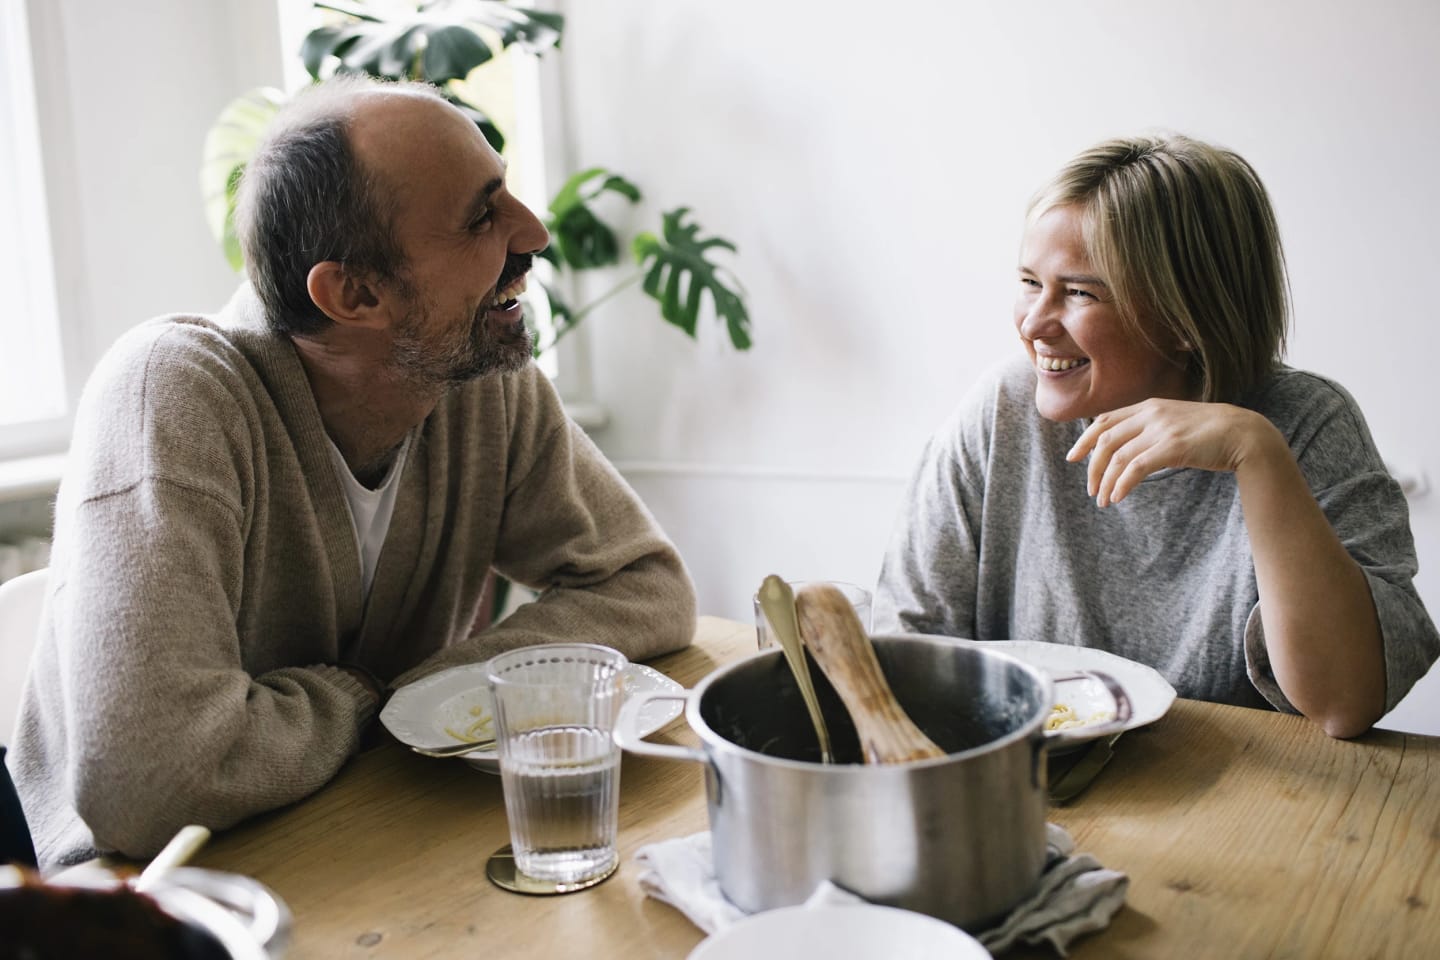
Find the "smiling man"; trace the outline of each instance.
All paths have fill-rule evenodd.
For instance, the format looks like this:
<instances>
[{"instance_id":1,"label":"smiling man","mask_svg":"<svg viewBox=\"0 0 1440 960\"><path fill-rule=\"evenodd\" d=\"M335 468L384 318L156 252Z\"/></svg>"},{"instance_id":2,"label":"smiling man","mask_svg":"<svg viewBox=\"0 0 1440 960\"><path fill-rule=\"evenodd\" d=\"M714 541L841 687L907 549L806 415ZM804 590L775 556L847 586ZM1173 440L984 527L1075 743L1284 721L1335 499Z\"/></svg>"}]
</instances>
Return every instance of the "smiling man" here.
<instances>
[{"instance_id":1,"label":"smiling man","mask_svg":"<svg viewBox=\"0 0 1440 960\"><path fill-rule=\"evenodd\" d=\"M296 801L323 785L357 749L388 688L517 646L561 640L603 643L639 659L684 646L694 629L694 592L679 556L629 488L564 412L550 383L530 362L531 344L517 303L533 255L549 241L543 224L505 188L503 163L472 122L428 87L346 78L311 87L279 115L243 177L238 222L250 280L217 317L170 316L141 325L117 342L88 383L77 419L70 468L58 498L49 602L10 761L43 866L72 862L101 851L150 856L185 822L222 829L252 814ZM483 632L485 581L491 566L542 596Z\"/></svg>"}]
</instances>

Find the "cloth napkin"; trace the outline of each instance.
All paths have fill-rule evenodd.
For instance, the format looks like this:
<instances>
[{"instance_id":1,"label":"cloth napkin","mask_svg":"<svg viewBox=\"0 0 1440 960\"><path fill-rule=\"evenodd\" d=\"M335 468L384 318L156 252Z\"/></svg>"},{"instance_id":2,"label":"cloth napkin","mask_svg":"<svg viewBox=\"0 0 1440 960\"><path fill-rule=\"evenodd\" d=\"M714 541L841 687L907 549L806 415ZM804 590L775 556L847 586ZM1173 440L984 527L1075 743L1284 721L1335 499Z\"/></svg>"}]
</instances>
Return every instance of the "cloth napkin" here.
<instances>
[{"instance_id":1,"label":"cloth napkin","mask_svg":"<svg viewBox=\"0 0 1440 960\"><path fill-rule=\"evenodd\" d=\"M1031 945L1048 941L1061 956L1066 956L1069 943L1082 934L1104 929L1124 902L1129 880L1126 874L1104 868L1089 854L1075 854L1073 839L1059 825L1047 824L1047 859L1037 892L1014 908L1001 924L976 936L992 954L1004 952L1020 941ZM639 883L646 895L675 907L708 935L743 919L747 914L723 897L714 868L709 831L643 846L634 856L641 869ZM826 880L818 886L805 905L856 903L864 900Z\"/></svg>"}]
</instances>

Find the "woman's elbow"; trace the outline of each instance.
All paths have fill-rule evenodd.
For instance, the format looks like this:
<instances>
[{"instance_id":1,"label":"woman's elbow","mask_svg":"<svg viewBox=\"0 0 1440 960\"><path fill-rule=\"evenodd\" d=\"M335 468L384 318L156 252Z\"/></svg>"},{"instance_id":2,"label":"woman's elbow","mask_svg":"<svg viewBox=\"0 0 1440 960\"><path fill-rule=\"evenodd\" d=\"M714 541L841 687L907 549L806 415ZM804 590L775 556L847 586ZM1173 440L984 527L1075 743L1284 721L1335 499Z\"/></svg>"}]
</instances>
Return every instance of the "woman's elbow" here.
<instances>
[{"instance_id":1,"label":"woman's elbow","mask_svg":"<svg viewBox=\"0 0 1440 960\"><path fill-rule=\"evenodd\" d=\"M1307 714L1311 720L1318 724L1329 737L1336 739L1351 739L1367 733L1382 716L1384 711L1377 711L1372 708L1335 709Z\"/></svg>"},{"instance_id":2,"label":"woman's elbow","mask_svg":"<svg viewBox=\"0 0 1440 960\"><path fill-rule=\"evenodd\" d=\"M1321 727L1328 736L1335 739L1351 739L1366 733L1370 728L1371 724L1359 724L1343 719L1331 719L1320 722Z\"/></svg>"}]
</instances>

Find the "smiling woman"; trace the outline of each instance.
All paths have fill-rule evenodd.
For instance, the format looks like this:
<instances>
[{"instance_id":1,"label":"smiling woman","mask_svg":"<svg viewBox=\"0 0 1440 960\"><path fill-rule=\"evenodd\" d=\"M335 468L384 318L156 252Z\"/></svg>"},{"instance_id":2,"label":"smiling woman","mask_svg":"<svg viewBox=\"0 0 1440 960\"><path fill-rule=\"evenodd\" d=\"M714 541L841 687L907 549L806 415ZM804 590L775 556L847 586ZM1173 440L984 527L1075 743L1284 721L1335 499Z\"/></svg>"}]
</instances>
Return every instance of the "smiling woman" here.
<instances>
[{"instance_id":1,"label":"smiling woman","mask_svg":"<svg viewBox=\"0 0 1440 960\"><path fill-rule=\"evenodd\" d=\"M1333 736L1357 736L1397 704L1440 654L1440 638L1413 585L1416 563L1404 495L1383 464L1355 400L1337 383L1281 364L1288 312L1284 259L1265 187L1248 163L1233 152L1174 135L1110 140L1078 155L1039 192L1027 218L1014 322L1027 355L984 378L927 447L885 561L874 607L876 628L992 640L1054 640L1106 650L1157 668L1185 697L1303 712Z\"/></svg>"}]
</instances>

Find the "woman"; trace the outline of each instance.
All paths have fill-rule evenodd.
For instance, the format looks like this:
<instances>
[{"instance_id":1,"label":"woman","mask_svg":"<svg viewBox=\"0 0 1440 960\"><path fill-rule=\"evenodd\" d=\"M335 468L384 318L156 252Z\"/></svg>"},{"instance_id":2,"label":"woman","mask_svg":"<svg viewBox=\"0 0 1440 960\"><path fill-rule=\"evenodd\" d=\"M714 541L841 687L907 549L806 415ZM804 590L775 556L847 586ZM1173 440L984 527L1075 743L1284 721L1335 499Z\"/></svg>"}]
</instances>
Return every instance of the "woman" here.
<instances>
[{"instance_id":1,"label":"woman","mask_svg":"<svg viewBox=\"0 0 1440 960\"><path fill-rule=\"evenodd\" d=\"M1336 738L1359 735L1394 706L1440 653L1440 637L1411 584L1416 564L1405 499L1381 461L1355 400L1336 383L1280 364L1288 318L1287 282L1278 231L1265 188L1239 155L1179 136L1105 142L1073 159L1031 202L1021 252L1015 322L1028 359L1002 366L977 385L925 450L883 567L875 602L876 627L994 640L1043 640L1097 647L1152 665L1184 696L1303 712Z\"/></svg>"}]
</instances>

